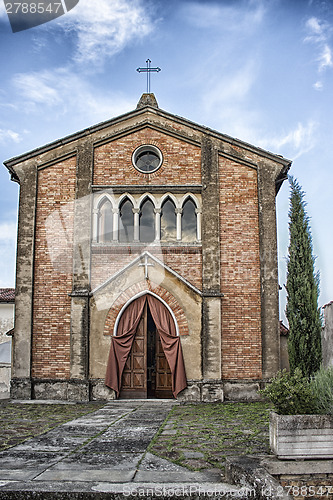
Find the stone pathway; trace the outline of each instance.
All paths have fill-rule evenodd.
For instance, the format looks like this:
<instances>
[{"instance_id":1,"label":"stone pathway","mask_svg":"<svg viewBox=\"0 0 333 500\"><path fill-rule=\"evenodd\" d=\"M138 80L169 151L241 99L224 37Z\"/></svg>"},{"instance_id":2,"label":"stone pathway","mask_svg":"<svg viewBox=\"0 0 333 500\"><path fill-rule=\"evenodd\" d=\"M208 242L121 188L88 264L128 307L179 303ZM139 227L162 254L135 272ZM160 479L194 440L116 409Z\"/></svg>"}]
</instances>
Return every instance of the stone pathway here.
<instances>
[{"instance_id":1,"label":"stone pathway","mask_svg":"<svg viewBox=\"0 0 333 500\"><path fill-rule=\"evenodd\" d=\"M44 492L43 499L47 497L45 492L63 492L66 496L52 496L48 498L90 498L88 494L95 492L112 494L125 497L136 496L139 488L179 487L188 492L183 496L189 498L188 487L192 488L192 493L198 490L222 488L224 499L238 489L221 482L221 475L218 471L194 472L146 452L149 444L175 403L170 400L132 401L112 402L94 412L66 423L50 431L0 453L0 498L30 498L29 493Z\"/></svg>"}]
</instances>

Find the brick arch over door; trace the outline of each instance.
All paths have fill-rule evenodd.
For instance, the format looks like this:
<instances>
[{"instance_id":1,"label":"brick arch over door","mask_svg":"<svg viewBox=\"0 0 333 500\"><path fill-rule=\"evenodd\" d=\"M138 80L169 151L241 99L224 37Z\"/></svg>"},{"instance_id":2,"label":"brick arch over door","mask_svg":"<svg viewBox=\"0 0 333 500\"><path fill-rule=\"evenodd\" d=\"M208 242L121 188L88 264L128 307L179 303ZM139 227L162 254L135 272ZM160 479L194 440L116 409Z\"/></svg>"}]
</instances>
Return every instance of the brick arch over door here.
<instances>
[{"instance_id":1,"label":"brick arch over door","mask_svg":"<svg viewBox=\"0 0 333 500\"><path fill-rule=\"evenodd\" d=\"M118 315L127 302L143 292L152 292L168 305L175 319L178 326L180 336L187 335L189 334L188 322L183 310L175 298L170 292L158 285L156 285L150 281L142 281L130 287L123 292L121 294L115 301L110 308L105 322L104 331L104 335L108 336L113 335Z\"/></svg>"}]
</instances>

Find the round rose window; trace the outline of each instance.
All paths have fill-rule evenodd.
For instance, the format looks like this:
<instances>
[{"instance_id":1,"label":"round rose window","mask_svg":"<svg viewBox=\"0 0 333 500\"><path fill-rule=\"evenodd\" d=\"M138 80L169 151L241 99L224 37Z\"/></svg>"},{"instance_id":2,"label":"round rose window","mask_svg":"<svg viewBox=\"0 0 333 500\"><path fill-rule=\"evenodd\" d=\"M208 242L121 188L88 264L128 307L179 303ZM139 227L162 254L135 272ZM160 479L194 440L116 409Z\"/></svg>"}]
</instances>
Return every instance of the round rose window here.
<instances>
[{"instance_id":1,"label":"round rose window","mask_svg":"<svg viewBox=\"0 0 333 500\"><path fill-rule=\"evenodd\" d=\"M145 173L150 173L154 172L159 169L163 161L163 157L161 151L157 147L150 145L144 145L136 149L133 154L132 159L133 164L138 171Z\"/></svg>"}]
</instances>

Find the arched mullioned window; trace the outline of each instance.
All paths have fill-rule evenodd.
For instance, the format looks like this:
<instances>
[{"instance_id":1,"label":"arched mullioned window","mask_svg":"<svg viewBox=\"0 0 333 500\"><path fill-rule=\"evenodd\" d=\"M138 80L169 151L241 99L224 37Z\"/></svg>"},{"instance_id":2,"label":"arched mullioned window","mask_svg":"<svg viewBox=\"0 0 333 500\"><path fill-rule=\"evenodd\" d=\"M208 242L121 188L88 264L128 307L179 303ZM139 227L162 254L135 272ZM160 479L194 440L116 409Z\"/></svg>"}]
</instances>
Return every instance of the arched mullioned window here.
<instances>
[{"instance_id":1,"label":"arched mullioned window","mask_svg":"<svg viewBox=\"0 0 333 500\"><path fill-rule=\"evenodd\" d=\"M175 206L173 202L169 197L164 202L161 209L161 241L176 241L177 237L177 220L176 215Z\"/></svg>"},{"instance_id":2,"label":"arched mullioned window","mask_svg":"<svg viewBox=\"0 0 333 500\"><path fill-rule=\"evenodd\" d=\"M119 242L132 242L134 238L134 221L133 206L131 202L128 198L125 198L120 207L119 216Z\"/></svg>"},{"instance_id":3,"label":"arched mullioned window","mask_svg":"<svg viewBox=\"0 0 333 500\"><path fill-rule=\"evenodd\" d=\"M154 205L150 199L146 199L143 203L141 207L141 211L140 215L139 226L140 241L147 243L155 241L155 220Z\"/></svg>"},{"instance_id":4,"label":"arched mullioned window","mask_svg":"<svg viewBox=\"0 0 333 500\"><path fill-rule=\"evenodd\" d=\"M97 243L105 243L118 242L122 243L135 242L149 243L160 240L164 243L192 243L201 241L201 209L196 197L188 194L180 199L176 196L168 193L162 196L160 200L156 197L145 194L138 200L129 194L122 195L117 201L105 196L100 197L96 202L94 210L93 241Z\"/></svg>"},{"instance_id":5,"label":"arched mullioned window","mask_svg":"<svg viewBox=\"0 0 333 500\"><path fill-rule=\"evenodd\" d=\"M190 197L185 202L183 206L182 215L182 238L181 238L183 242L192 242L197 240L197 223L196 206L194 202Z\"/></svg>"},{"instance_id":6,"label":"arched mullioned window","mask_svg":"<svg viewBox=\"0 0 333 500\"><path fill-rule=\"evenodd\" d=\"M110 201L106 198L102 200L99 206L98 217L98 242L111 242L113 238L113 220L112 205Z\"/></svg>"}]
</instances>

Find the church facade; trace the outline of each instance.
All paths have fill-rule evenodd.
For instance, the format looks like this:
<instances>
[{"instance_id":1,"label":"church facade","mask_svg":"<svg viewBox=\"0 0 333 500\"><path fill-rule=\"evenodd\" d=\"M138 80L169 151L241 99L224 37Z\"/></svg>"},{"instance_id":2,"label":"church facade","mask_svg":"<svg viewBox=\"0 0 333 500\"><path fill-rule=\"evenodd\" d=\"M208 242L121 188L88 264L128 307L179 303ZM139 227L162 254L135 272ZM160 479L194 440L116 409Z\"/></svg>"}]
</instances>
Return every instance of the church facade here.
<instances>
[{"instance_id":1,"label":"church facade","mask_svg":"<svg viewBox=\"0 0 333 500\"><path fill-rule=\"evenodd\" d=\"M277 249L275 199L290 167L289 160L161 110L153 94L143 94L135 110L126 114L7 161L5 165L20 188L13 366L11 393L13 398L88 400L123 398L176 397L181 400L208 401L256 397L256 390L280 369Z\"/></svg>"}]
</instances>

